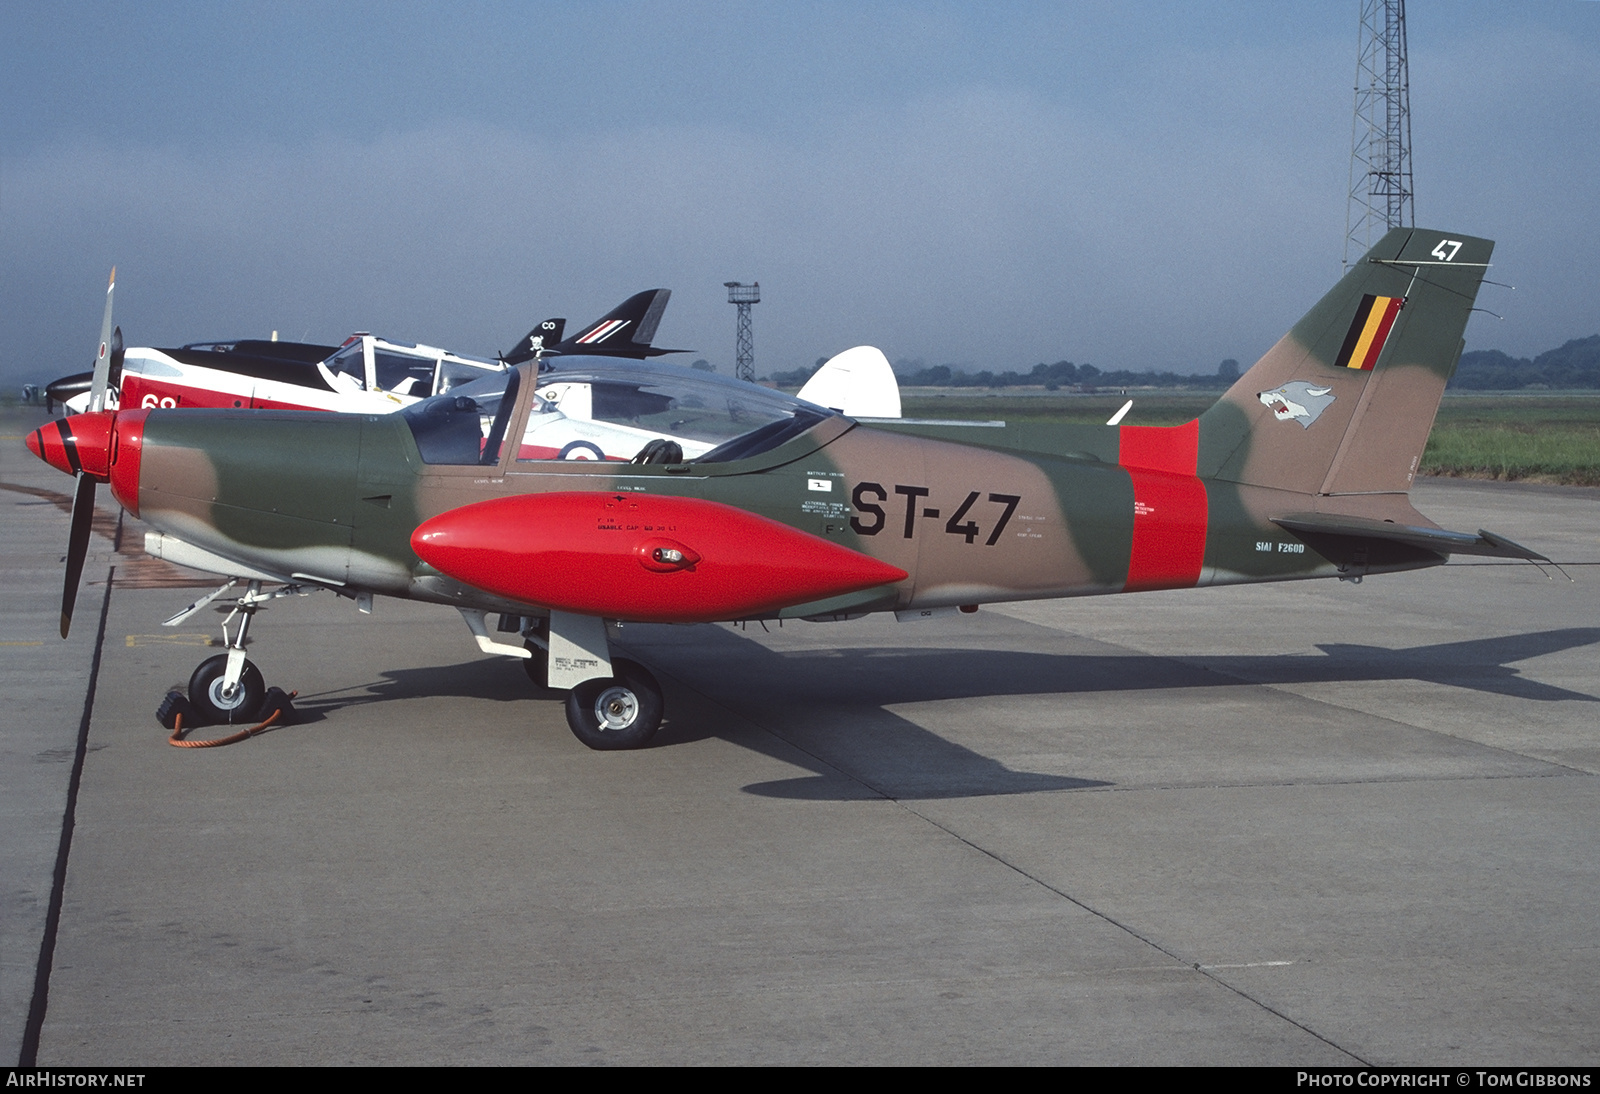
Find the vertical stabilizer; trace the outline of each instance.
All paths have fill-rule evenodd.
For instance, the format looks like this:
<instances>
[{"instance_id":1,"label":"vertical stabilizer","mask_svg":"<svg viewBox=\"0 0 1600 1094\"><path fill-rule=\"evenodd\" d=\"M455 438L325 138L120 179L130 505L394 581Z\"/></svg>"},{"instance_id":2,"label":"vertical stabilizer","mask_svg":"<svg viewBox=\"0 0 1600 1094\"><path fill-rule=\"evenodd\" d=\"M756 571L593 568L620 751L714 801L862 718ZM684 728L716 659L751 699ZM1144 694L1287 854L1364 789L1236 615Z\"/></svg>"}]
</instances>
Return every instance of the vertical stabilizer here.
<instances>
[{"instance_id":1,"label":"vertical stabilizer","mask_svg":"<svg viewBox=\"0 0 1600 1094\"><path fill-rule=\"evenodd\" d=\"M1438 231L1404 228L1391 231L1200 419L1198 474L1205 477L1314 494L1404 493L1410 488L1446 384L1461 350L1463 332L1493 248L1492 241Z\"/></svg>"},{"instance_id":2,"label":"vertical stabilizer","mask_svg":"<svg viewBox=\"0 0 1600 1094\"><path fill-rule=\"evenodd\" d=\"M553 346L546 345L561 354L583 354L624 357L640 359L676 351L655 349L651 344L672 291L665 288L645 291L634 295L588 326Z\"/></svg>"}]
</instances>

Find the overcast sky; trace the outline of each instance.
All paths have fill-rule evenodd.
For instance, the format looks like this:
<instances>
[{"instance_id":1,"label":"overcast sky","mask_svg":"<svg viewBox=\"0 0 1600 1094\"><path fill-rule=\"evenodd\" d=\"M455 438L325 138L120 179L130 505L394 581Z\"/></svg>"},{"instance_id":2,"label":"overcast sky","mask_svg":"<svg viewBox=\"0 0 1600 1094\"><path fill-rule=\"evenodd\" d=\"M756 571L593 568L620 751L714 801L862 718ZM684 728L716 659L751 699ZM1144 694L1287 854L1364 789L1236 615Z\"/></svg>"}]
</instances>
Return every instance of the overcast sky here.
<instances>
[{"instance_id":1,"label":"overcast sky","mask_svg":"<svg viewBox=\"0 0 1600 1094\"><path fill-rule=\"evenodd\" d=\"M268 335L335 343L355 329L491 355L548 315L585 323L640 288L674 289L657 342L691 348L729 371L735 322L723 281L761 281L754 321L758 372L795 367L862 342L895 358L1003 369L1065 359L1107 368L1213 370L1223 357L1252 362L1338 277L1345 225L1358 3L857 3L233 4L10 2L0 12L0 375L45 380L90 364L109 266L118 265L118 320L133 345ZM1528 356L1600 329L1600 4L1589 0L1414 0L1408 7L1418 223L1497 239L1494 271L1478 303L1506 318L1473 317L1467 343Z\"/></svg>"}]
</instances>

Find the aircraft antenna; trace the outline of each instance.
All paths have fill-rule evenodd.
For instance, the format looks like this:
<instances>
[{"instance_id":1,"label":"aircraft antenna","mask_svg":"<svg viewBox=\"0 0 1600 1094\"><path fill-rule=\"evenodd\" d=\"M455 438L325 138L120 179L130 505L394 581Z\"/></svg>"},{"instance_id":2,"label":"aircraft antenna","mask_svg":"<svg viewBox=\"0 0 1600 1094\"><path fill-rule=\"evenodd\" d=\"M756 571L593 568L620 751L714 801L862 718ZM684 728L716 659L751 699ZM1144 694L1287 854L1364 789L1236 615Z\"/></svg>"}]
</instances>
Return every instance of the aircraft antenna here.
<instances>
[{"instance_id":1,"label":"aircraft antenna","mask_svg":"<svg viewBox=\"0 0 1600 1094\"><path fill-rule=\"evenodd\" d=\"M754 382L753 339L751 321L751 307L760 301L759 282L746 285L733 281L724 283L728 291L728 301L738 307L736 333L736 365L735 374L738 379Z\"/></svg>"},{"instance_id":2,"label":"aircraft antenna","mask_svg":"<svg viewBox=\"0 0 1600 1094\"><path fill-rule=\"evenodd\" d=\"M1365 253L1382 233L1397 227L1415 226L1409 89L1404 0L1361 0L1361 6L1344 264L1348 270L1353 258Z\"/></svg>"}]
</instances>

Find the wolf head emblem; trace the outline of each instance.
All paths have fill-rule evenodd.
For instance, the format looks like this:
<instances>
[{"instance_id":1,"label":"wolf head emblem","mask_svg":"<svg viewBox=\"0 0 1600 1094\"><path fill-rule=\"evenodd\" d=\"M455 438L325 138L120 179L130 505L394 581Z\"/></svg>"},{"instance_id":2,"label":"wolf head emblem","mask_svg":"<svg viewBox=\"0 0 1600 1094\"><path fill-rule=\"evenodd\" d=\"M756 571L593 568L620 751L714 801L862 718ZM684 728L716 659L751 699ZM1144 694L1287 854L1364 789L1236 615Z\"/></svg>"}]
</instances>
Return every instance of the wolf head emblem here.
<instances>
[{"instance_id":1,"label":"wolf head emblem","mask_svg":"<svg viewBox=\"0 0 1600 1094\"><path fill-rule=\"evenodd\" d=\"M1276 418L1281 421L1295 420L1304 428L1308 428L1335 399L1329 387L1316 386L1304 381L1294 381L1272 390L1259 393L1258 398L1262 404L1272 409Z\"/></svg>"}]
</instances>

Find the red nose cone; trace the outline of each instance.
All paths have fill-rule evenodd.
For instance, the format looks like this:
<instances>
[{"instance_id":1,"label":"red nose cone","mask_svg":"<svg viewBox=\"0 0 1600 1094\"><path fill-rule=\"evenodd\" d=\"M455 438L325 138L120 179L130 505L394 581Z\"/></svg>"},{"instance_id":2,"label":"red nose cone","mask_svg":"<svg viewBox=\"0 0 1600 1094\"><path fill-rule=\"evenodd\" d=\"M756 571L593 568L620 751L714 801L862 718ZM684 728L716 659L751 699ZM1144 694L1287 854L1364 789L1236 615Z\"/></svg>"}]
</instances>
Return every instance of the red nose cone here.
<instances>
[{"instance_id":1,"label":"red nose cone","mask_svg":"<svg viewBox=\"0 0 1600 1094\"><path fill-rule=\"evenodd\" d=\"M858 552L741 509L705 500L637 494L558 493L501 498L455 509L421 524L410 540L419 557L442 572L480 589L517 600L588 615L652 622L702 622L755 617L787 607L904 580L907 572Z\"/></svg>"},{"instance_id":2,"label":"red nose cone","mask_svg":"<svg viewBox=\"0 0 1600 1094\"><path fill-rule=\"evenodd\" d=\"M26 442L30 451L52 466L66 473L75 475L81 471L101 481L107 481L110 467L110 445L114 412L101 411L74 415L54 421L29 435Z\"/></svg>"}]
</instances>

